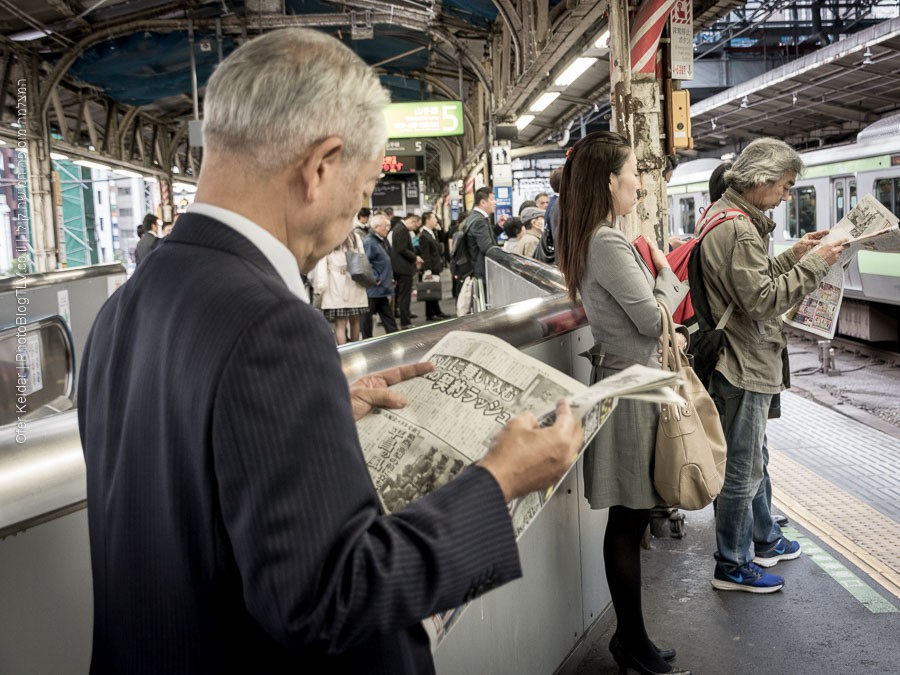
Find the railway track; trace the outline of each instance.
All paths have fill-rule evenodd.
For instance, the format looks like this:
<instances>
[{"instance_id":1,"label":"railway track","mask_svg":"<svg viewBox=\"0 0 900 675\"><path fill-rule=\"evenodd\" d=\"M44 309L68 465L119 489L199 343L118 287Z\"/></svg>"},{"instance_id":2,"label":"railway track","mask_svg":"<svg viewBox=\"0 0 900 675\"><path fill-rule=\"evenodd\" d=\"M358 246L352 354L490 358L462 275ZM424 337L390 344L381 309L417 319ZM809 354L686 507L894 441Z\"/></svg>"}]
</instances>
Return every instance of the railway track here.
<instances>
[{"instance_id":1,"label":"railway track","mask_svg":"<svg viewBox=\"0 0 900 675\"><path fill-rule=\"evenodd\" d=\"M878 346L864 341L842 336L835 336L830 342L830 347L848 353L882 362L895 367L900 367L900 343L889 343L888 347ZM796 329L788 328L786 333L791 337L814 343L819 343L821 339Z\"/></svg>"}]
</instances>

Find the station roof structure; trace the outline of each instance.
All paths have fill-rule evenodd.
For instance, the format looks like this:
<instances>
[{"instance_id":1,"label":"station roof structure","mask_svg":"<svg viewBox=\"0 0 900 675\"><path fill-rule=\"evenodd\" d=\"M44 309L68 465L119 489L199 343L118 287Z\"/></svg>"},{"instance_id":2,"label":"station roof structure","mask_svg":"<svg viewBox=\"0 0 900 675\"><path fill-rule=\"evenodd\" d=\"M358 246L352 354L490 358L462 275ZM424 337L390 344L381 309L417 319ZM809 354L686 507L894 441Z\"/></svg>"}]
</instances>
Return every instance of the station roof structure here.
<instances>
[{"instance_id":1,"label":"station roof structure","mask_svg":"<svg viewBox=\"0 0 900 675\"><path fill-rule=\"evenodd\" d=\"M692 106L692 128L696 150L703 152L748 141L760 136L778 137L797 147L814 147L852 141L861 129L900 110L900 18L894 18L871 26L777 68L722 91Z\"/></svg>"},{"instance_id":2,"label":"station roof structure","mask_svg":"<svg viewBox=\"0 0 900 675\"><path fill-rule=\"evenodd\" d=\"M63 137L87 146L91 127L112 129L130 119L121 111L136 109L138 118L178 125L194 117L191 58L193 54L199 92L218 61L253 35L284 26L313 26L337 36L379 71L394 100L469 99L481 89L491 96L496 123L514 123L571 61L586 54L596 59L587 71L519 131L518 144L533 145L559 141L576 120L586 129L608 119L609 85L609 51L594 45L608 24L608 3L580 0L155 0L0 0L0 71L5 95L0 111L10 106L10 62L38 61L31 72L50 79L55 117L65 119ZM900 27L897 19L866 26L856 25L847 39L813 50L769 73L716 92L693 106L694 139L700 155L767 133L798 144L843 142L862 127L900 108L897 61ZM695 31L707 30L732 12L753 4L764 15L787 3L773 1L693 0ZM491 49L514 52L519 76L498 81L491 69L499 54ZM469 128L478 128L480 120L467 111ZM535 13L530 23L523 19L526 11ZM860 0L840 4L874 5Z\"/></svg>"}]
</instances>

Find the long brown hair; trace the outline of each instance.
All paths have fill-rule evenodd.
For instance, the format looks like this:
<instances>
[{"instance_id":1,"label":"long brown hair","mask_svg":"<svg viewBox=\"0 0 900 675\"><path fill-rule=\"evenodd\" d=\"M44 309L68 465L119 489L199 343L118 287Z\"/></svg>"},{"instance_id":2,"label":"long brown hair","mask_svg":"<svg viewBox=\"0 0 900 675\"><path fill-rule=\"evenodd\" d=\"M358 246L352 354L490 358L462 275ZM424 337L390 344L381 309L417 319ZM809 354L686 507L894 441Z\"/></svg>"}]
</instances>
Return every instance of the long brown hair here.
<instances>
[{"instance_id":1,"label":"long brown hair","mask_svg":"<svg viewBox=\"0 0 900 675\"><path fill-rule=\"evenodd\" d=\"M569 296L574 303L585 272L586 258L591 236L601 222L614 216L610 180L611 175L620 173L631 152L631 146L625 137L615 132L603 131L589 134L575 144L568 152L563 172L559 196L559 217L556 253L559 267L565 278Z\"/></svg>"}]
</instances>

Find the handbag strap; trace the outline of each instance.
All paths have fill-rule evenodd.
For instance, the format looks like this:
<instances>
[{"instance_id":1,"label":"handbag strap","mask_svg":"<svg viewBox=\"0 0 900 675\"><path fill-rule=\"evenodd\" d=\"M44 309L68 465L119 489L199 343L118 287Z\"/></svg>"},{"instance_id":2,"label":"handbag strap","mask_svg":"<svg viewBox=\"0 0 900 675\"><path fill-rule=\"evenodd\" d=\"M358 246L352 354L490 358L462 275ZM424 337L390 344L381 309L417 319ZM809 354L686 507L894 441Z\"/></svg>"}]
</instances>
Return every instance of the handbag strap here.
<instances>
[{"instance_id":1,"label":"handbag strap","mask_svg":"<svg viewBox=\"0 0 900 675\"><path fill-rule=\"evenodd\" d=\"M665 304L659 302L663 328L661 336L661 345L662 355L661 362L663 370L669 370L673 372L679 372L686 365L682 360L681 352L677 347L677 337L672 316ZM669 359L670 355L674 358L671 364Z\"/></svg>"}]
</instances>

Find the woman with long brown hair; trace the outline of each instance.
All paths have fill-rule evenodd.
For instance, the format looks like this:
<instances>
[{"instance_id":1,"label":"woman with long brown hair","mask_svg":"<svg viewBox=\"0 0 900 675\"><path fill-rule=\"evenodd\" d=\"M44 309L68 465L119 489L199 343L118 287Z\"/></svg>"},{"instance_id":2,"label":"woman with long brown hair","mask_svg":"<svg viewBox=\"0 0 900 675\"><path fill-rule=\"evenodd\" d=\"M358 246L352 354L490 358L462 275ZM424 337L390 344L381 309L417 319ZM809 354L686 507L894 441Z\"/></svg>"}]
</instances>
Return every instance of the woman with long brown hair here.
<instances>
[{"instance_id":1,"label":"woman with long brown hair","mask_svg":"<svg viewBox=\"0 0 900 675\"><path fill-rule=\"evenodd\" d=\"M659 368L659 341L662 325L659 302L673 310L686 292L686 285L679 281L654 241L649 242L658 275L656 279L617 225L618 218L632 211L637 201L640 179L635 155L626 138L613 132L593 132L571 147L563 173L559 199L560 217L556 246L557 260L573 302L579 293L589 321L595 343L592 349L592 383L636 363ZM604 541L605 568L618 624L609 648L623 673L630 669L642 674L670 673L689 674L684 670L673 670L668 661L675 657L674 649L658 649L648 636L643 618L641 596L640 543L653 507L663 502L652 485L651 465L659 412L658 404L622 399L602 428L584 458L585 493L592 509L610 509Z\"/></svg>"}]
</instances>

